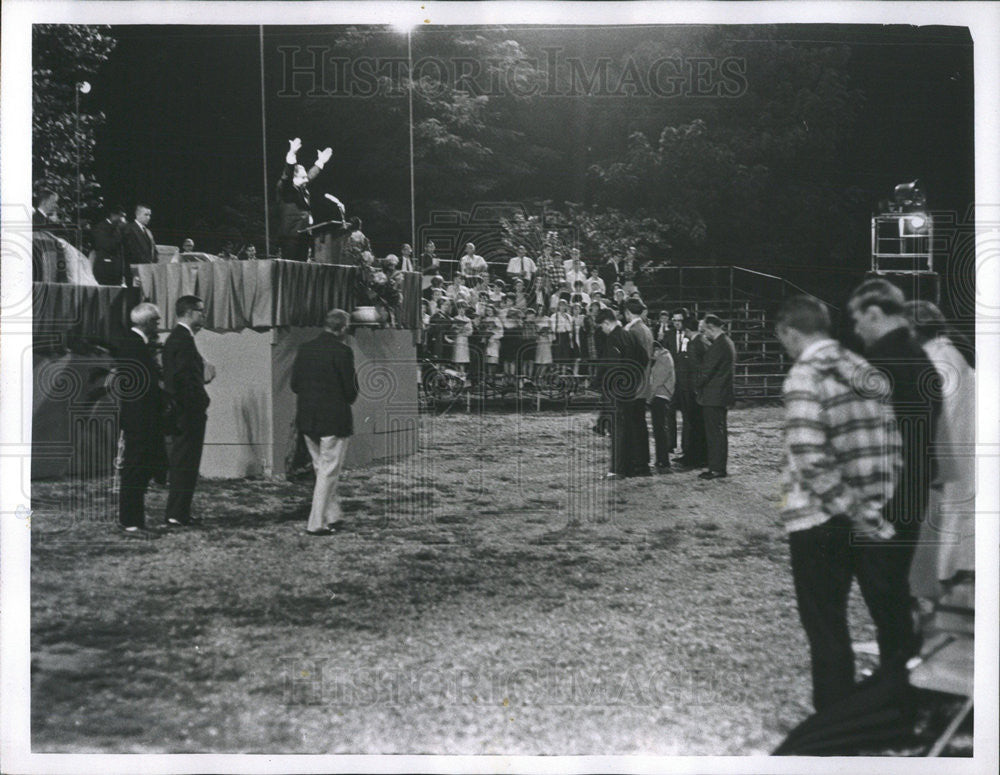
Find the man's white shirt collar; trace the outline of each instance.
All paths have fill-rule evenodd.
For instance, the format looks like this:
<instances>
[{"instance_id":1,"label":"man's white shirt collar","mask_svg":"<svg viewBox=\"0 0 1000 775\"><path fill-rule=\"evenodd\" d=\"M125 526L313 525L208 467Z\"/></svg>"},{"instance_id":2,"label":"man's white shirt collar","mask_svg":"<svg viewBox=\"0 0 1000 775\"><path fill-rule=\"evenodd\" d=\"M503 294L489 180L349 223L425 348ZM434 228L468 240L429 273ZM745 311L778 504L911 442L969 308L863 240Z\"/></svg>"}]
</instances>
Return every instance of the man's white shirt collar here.
<instances>
[{"instance_id":1,"label":"man's white shirt collar","mask_svg":"<svg viewBox=\"0 0 1000 775\"><path fill-rule=\"evenodd\" d=\"M144 343L149 344L149 339L143 331L137 327L133 326L131 330L138 334L143 339Z\"/></svg>"},{"instance_id":2,"label":"man's white shirt collar","mask_svg":"<svg viewBox=\"0 0 1000 775\"><path fill-rule=\"evenodd\" d=\"M183 321L178 321L178 325L180 325L188 329L192 336L192 338L195 334L195 333L189 324Z\"/></svg>"}]
</instances>

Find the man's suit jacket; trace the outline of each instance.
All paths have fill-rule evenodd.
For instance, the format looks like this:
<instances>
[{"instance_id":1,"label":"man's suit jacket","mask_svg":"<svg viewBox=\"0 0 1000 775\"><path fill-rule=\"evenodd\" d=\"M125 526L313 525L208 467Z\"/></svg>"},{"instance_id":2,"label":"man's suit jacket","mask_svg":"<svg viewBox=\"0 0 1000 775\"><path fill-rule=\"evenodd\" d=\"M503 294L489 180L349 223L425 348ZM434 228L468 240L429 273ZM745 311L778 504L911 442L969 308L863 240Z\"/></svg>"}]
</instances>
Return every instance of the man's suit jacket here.
<instances>
[{"instance_id":1,"label":"man's suit jacket","mask_svg":"<svg viewBox=\"0 0 1000 775\"><path fill-rule=\"evenodd\" d=\"M196 347L193 335L187 327L177 324L168 337L163 348L163 367L165 390L176 401L179 421L183 423L185 419L199 418L205 414L211 401L205 388L205 371L204 362Z\"/></svg>"},{"instance_id":2,"label":"man's suit jacket","mask_svg":"<svg viewBox=\"0 0 1000 775\"><path fill-rule=\"evenodd\" d=\"M116 367L119 373L120 428L128 433L159 438L163 436L162 425L163 406L160 385L161 371L154 356L152 343L147 344L138 333L130 329L121 340L116 350Z\"/></svg>"},{"instance_id":3,"label":"man's suit jacket","mask_svg":"<svg viewBox=\"0 0 1000 775\"><path fill-rule=\"evenodd\" d=\"M736 357L735 348L730 338L725 334L720 334L709 346L704 357L698 383L697 398L699 404L703 406L728 407L734 403L733 377Z\"/></svg>"},{"instance_id":4,"label":"man's suit jacket","mask_svg":"<svg viewBox=\"0 0 1000 775\"><path fill-rule=\"evenodd\" d=\"M602 389L606 397L618 401L635 399L644 388L646 368L649 361L647 350L638 337L621 326L616 326L605 338L603 361L607 364L602 377Z\"/></svg>"},{"instance_id":5,"label":"man's suit jacket","mask_svg":"<svg viewBox=\"0 0 1000 775\"><path fill-rule=\"evenodd\" d=\"M123 226L104 219L93 228L92 235L94 247L94 257L93 270L95 277L100 284L117 286L123 284L132 285L131 267L125 259L123 245Z\"/></svg>"},{"instance_id":6,"label":"man's suit jacket","mask_svg":"<svg viewBox=\"0 0 1000 775\"><path fill-rule=\"evenodd\" d=\"M155 246L155 240L150 232L135 221L130 221L124 228L122 240L124 260L128 265L157 263L157 258Z\"/></svg>"},{"instance_id":7,"label":"man's suit jacket","mask_svg":"<svg viewBox=\"0 0 1000 775\"><path fill-rule=\"evenodd\" d=\"M703 335L697 334L688 341L686 352L681 353L675 363L677 370L677 382L678 388L683 390L690 394L696 394L703 367L704 358L709 346Z\"/></svg>"},{"instance_id":8,"label":"man's suit jacket","mask_svg":"<svg viewBox=\"0 0 1000 775\"><path fill-rule=\"evenodd\" d=\"M351 407L358 395L357 377L354 368L354 354L350 347L328 331L323 331L318 337L303 344L296 355L291 378L291 388L298 396L296 420L299 431L312 438L335 436L339 438L345 438L353 435L353 420Z\"/></svg>"},{"instance_id":9,"label":"man's suit jacket","mask_svg":"<svg viewBox=\"0 0 1000 775\"><path fill-rule=\"evenodd\" d=\"M309 227L311 207L308 185L320 174L320 168L316 166L311 167L307 174L308 182L300 188L293 183L294 165L286 163L277 185L277 194L279 225L279 235L283 237L294 236L300 231Z\"/></svg>"}]
</instances>

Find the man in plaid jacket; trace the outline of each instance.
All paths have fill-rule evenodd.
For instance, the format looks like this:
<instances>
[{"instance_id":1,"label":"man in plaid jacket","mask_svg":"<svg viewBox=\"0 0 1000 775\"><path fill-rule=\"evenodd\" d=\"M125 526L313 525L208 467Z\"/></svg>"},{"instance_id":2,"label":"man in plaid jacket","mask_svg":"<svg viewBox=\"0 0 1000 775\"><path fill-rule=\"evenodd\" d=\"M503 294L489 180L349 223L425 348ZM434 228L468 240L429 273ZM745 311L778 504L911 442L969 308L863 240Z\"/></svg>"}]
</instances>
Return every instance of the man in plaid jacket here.
<instances>
[{"instance_id":1,"label":"man in plaid jacket","mask_svg":"<svg viewBox=\"0 0 1000 775\"><path fill-rule=\"evenodd\" d=\"M854 658L847 621L847 603L852 580L855 574L878 628L883 626L867 592L883 583L881 564L870 561L869 549L884 546L895 532L883 513L902 469L901 441L891 409L885 400L889 392L887 380L859 356L847 350L829 336L830 320L825 306L813 297L797 296L788 300L777 315L777 338L795 361L782 387L786 411L785 436L788 463L782 512L789 538L792 571L800 617L810 644L814 705L818 711L851 693L854 683Z\"/></svg>"}]
</instances>

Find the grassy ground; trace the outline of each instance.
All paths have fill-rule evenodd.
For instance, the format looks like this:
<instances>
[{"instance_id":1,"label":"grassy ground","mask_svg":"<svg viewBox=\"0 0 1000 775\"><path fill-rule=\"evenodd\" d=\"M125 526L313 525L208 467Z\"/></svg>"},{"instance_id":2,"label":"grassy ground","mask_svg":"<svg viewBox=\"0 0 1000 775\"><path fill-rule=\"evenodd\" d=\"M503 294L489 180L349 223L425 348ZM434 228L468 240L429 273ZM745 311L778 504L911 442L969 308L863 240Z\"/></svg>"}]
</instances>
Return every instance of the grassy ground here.
<instances>
[{"instance_id":1,"label":"grassy ground","mask_svg":"<svg viewBox=\"0 0 1000 775\"><path fill-rule=\"evenodd\" d=\"M591 414L425 416L419 454L392 464L346 473L340 489L348 527L330 539L303 535L311 484L279 481L202 481L194 503L206 526L149 541L118 535L108 523L100 493L107 483L36 483L32 496L32 731L34 751L152 752L764 754L810 711L807 651L794 604L784 536L776 516L781 410L756 407L731 414L731 478L706 483L691 473L605 483L607 441L590 434ZM855 595L851 613L857 640L874 637L862 605ZM146 499L150 523L162 521L164 492L157 489Z\"/></svg>"}]
</instances>

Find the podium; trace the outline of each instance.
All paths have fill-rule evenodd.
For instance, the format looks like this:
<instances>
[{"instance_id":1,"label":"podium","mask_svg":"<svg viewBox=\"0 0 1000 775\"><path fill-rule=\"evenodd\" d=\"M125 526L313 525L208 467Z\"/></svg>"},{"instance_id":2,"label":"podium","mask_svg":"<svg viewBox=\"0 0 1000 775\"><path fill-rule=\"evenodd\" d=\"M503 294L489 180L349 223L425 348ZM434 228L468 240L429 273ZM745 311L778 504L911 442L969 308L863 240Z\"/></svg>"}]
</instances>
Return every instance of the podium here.
<instances>
[{"instance_id":1,"label":"podium","mask_svg":"<svg viewBox=\"0 0 1000 775\"><path fill-rule=\"evenodd\" d=\"M352 262L344 256L345 248L349 240L350 231L347 223L341 220L331 220L313 225L302 231L309 234L312 240L313 252L313 262L324 264L347 264Z\"/></svg>"}]
</instances>

